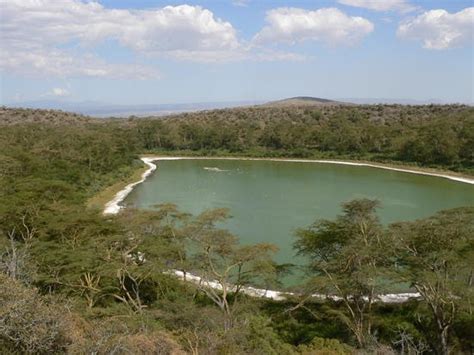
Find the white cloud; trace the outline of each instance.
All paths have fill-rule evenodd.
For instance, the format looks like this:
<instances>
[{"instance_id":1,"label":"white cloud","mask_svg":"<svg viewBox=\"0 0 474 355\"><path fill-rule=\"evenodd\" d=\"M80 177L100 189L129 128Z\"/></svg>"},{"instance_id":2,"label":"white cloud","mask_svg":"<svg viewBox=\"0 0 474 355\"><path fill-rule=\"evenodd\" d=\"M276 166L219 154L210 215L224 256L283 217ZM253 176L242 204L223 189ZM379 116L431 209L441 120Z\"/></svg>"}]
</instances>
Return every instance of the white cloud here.
<instances>
[{"instance_id":1,"label":"white cloud","mask_svg":"<svg viewBox=\"0 0 474 355\"><path fill-rule=\"evenodd\" d=\"M76 41L87 44L95 43L108 39L116 40L125 46L138 51L153 51L164 52L176 50L191 50L202 51L234 48L239 45L236 35L236 31L230 23L215 18L212 12L199 6L182 5L178 6L167 6L161 9L141 10L108 9L96 2L84 2L77 0L0 0L2 8L2 36L4 40L22 42L23 46L34 43L53 44L66 44Z\"/></svg>"},{"instance_id":2,"label":"white cloud","mask_svg":"<svg viewBox=\"0 0 474 355\"><path fill-rule=\"evenodd\" d=\"M278 51L267 49L263 49L256 53L254 58L258 61L284 61L301 62L307 60L308 58L307 56L295 53L290 52Z\"/></svg>"},{"instance_id":3,"label":"white cloud","mask_svg":"<svg viewBox=\"0 0 474 355\"><path fill-rule=\"evenodd\" d=\"M208 52L207 56L202 53L199 54L199 61L205 63L227 62L248 61L255 61L260 62L267 61L271 62L278 61L302 61L307 59L307 56L301 54L283 51L277 51L261 46L251 44L251 45L242 46L239 50L224 52ZM174 57L180 60L192 60L197 54L187 51L177 51L173 53Z\"/></svg>"},{"instance_id":4,"label":"white cloud","mask_svg":"<svg viewBox=\"0 0 474 355\"><path fill-rule=\"evenodd\" d=\"M251 0L233 0L232 3L235 6L243 7L247 7L250 1Z\"/></svg>"},{"instance_id":5,"label":"white cloud","mask_svg":"<svg viewBox=\"0 0 474 355\"><path fill-rule=\"evenodd\" d=\"M33 48L24 50L16 48L3 48L0 54L0 68L12 71L17 71L26 76L78 77L83 76L90 77L116 79L136 79L140 80L151 79L156 79L160 77L159 72L154 68L140 65L126 64L117 64L109 63L93 55L87 54L78 54L54 48Z\"/></svg>"},{"instance_id":6,"label":"white cloud","mask_svg":"<svg viewBox=\"0 0 474 355\"><path fill-rule=\"evenodd\" d=\"M389 11L393 10L403 12L407 12L415 10L417 7L412 5L406 0L338 0L339 3L350 6L364 8L377 11Z\"/></svg>"},{"instance_id":7,"label":"white cloud","mask_svg":"<svg viewBox=\"0 0 474 355\"><path fill-rule=\"evenodd\" d=\"M354 44L373 31L374 25L366 19L361 17L352 17L335 8L324 8L312 11L296 8L277 8L267 12L266 19L267 24L254 38L254 43L284 42L292 44L308 40L321 41L330 45L347 44Z\"/></svg>"},{"instance_id":8,"label":"white cloud","mask_svg":"<svg viewBox=\"0 0 474 355\"><path fill-rule=\"evenodd\" d=\"M456 13L451 14L442 9L432 10L426 12L412 19L406 21L400 24L396 34L403 39L419 40L423 42L423 48L430 49L441 50L450 48L461 47L465 45L472 45L474 38L474 7L470 7Z\"/></svg>"},{"instance_id":9,"label":"white cloud","mask_svg":"<svg viewBox=\"0 0 474 355\"><path fill-rule=\"evenodd\" d=\"M147 10L109 9L94 1L66 0L0 0L1 13L0 30L0 64L2 68L17 69L23 72L35 72L43 74L64 76L73 75L84 75L96 77L134 77L145 78L158 76L154 69L142 65L118 64L111 64L91 55L83 55L102 42L108 40L114 41L138 54L166 56L189 60L207 60L214 57L217 61L243 49L231 24L215 17L212 12L199 6L180 5ZM79 48L81 51L72 52L70 48Z\"/></svg>"},{"instance_id":10,"label":"white cloud","mask_svg":"<svg viewBox=\"0 0 474 355\"><path fill-rule=\"evenodd\" d=\"M50 94L57 97L65 97L70 95L70 93L67 89L63 88L61 88L57 87L52 89Z\"/></svg>"}]
</instances>

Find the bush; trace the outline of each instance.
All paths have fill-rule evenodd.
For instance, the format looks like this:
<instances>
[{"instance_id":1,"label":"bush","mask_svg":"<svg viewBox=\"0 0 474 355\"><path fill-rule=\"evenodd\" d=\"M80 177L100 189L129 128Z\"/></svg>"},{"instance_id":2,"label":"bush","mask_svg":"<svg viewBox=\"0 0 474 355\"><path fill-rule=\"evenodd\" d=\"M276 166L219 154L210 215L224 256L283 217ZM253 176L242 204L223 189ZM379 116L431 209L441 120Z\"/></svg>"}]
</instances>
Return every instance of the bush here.
<instances>
[{"instance_id":1,"label":"bush","mask_svg":"<svg viewBox=\"0 0 474 355\"><path fill-rule=\"evenodd\" d=\"M16 281L0 273L0 347L11 350L18 350L29 353L34 353L38 354L63 352L72 341L71 336L66 333L73 325L66 310L52 302L50 298L39 295L35 289L28 288Z\"/></svg>"},{"instance_id":2,"label":"bush","mask_svg":"<svg viewBox=\"0 0 474 355\"><path fill-rule=\"evenodd\" d=\"M354 349L342 343L335 339L330 339L315 337L309 344L299 345L297 348L298 352L304 355L335 355L352 354Z\"/></svg>"}]
</instances>

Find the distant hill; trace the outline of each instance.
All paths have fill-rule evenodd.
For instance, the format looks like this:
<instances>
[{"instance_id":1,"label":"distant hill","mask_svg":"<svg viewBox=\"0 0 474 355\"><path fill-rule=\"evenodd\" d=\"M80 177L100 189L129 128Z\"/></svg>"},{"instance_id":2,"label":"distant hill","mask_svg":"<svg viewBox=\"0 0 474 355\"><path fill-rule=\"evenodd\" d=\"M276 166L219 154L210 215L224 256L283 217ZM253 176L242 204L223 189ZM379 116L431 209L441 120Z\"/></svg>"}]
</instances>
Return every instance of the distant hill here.
<instances>
[{"instance_id":1,"label":"distant hill","mask_svg":"<svg viewBox=\"0 0 474 355\"><path fill-rule=\"evenodd\" d=\"M324 106L345 105L352 105L352 104L344 102L326 99L321 98L302 96L298 96L300 97L296 97L273 101L264 104L264 106L278 107L299 106Z\"/></svg>"},{"instance_id":2,"label":"distant hill","mask_svg":"<svg viewBox=\"0 0 474 355\"><path fill-rule=\"evenodd\" d=\"M71 125L78 125L95 121L94 119L84 115L71 112L67 112L58 110L34 109L26 108L14 108L0 107L0 125L8 125L25 124L38 123L58 125L62 125L66 124Z\"/></svg>"},{"instance_id":3,"label":"distant hill","mask_svg":"<svg viewBox=\"0 0 474 355\"><path fill-rule=\"evenodd\" d=\"M428 105L432 104L437 105L443 105L458 104L457 102L449 101L438 99L419 99L397 98L340 98L341 101L353 103L358 104L372 105L385 104L390 104L413 105L411 106L420 105ZM463 104L472 105L472 102L459 102L459 104Z\"/></svg>"}]
</instances>

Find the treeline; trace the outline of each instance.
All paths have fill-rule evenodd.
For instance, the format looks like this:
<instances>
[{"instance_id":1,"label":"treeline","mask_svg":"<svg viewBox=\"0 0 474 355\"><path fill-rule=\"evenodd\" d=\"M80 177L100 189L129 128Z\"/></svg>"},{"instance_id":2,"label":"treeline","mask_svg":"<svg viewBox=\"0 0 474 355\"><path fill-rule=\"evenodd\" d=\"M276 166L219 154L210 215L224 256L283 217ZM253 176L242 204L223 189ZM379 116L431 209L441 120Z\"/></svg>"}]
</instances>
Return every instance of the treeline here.
<instances>
[{"instance_id":1,"label":"treeline","mask_svg":"<svg viewBox=\"0 0 474 355\"><path fill-rule=\"evenodd\" d=\"M474 108L462 105L436 105L416 106L394 105L372 105L343 106L261 107L238 108L187 113L161 118L140 118L95 120L83 116L56 111L12 109L0 109L0 122L12 125L35 122L46 123L50 126L64 124L78 126L94 125L101 132L105 125L106 131L125 137L123 149L139 153L146 151L162 153L179 151L184 154L265 156L266 157L333 158L356 159L415 164L422 166L439 167L459 171L472 171L474 167Z\"/></svg>"},{"instance_id":2,"label":"treeline","mask_svg":"<svg viewBox=\"0 0 474 355\"><path fill-rule=\"evenodd\" d=\"M474 255L474 212L472 207L443 212L421 221L382 226L378 220L375 201L359 200L344 205L341 216L300 229L295 238L295 250L309 258L308 281L300 289L302 296L282 302L251 298L242 293L242 287L250 285L273 289L279 287L280 278L292 269L273 263L273 245L240 246L236 236L215 226L227 218L227 210L216 210L193 216L182 213L174 205L164 205L155 211L127 210L116 217L103 217L100 210L85 207L88 199L115 182L127 178L142 164L137 157L145 151L165 151L185 150L190 154L299 154L296 147L309 133L321 130L333 120L355 128L364 125L387 129L387 140L407 139L408 132L421 135L435 129L438 121L448 125L461 139L461 146L472 137L472 109L463 106L403 107L382 106L388 123L371 115L383 116L377 106L355 108L299 109L252 108L179 115L163 119L96 120L52 111L2 109L0 130L0 350L7 353L131 353L276 354L423 353L472 353L474 332L472 270ZM383 304L376 302L376 295L389 291L393 282L406 284L423 295L423 299L400 304ZM183 282L167 272L171 269L198 274L220 284L219 292L202 283ZM294 148L275 148L262 138L271 126L275 133L295 142ZM313 299L305 296L316 292L340 297L338 301ZM443 167L471 167L459 154L457 162ZM323 154L321 147L299 147L313 154ZM234 150L224 142L240 142L242 150ZM353 122L347 118L355 112L363 117ZM387 127L403 127L398 136ZM401 111L407 114L407 122L398 117ZM346 139L334 135L333 142ZM393 160L393 151L385 156ZM415 158L411 162L425 164ZM30 119L22 122L25 113Z\"/></svg>"},{"instance_id":3,"label":"treeline","mask_svg":"<svg viewBox=\"0 0 474 355\"><path fill-rule=\"evenodd\" d=\"M127 122L134 129L145 149L151 151L164 151L186 150L208 154L221 154L299 157L333 157L412 163L424 166L443 167L455 170L466 170L474 168L474 108L465 106L420 106L378 105L376 106L337 106L308 108L304 107L277 108L261 107L225 110L183 114L164 119L135 119Z\"/></svg>"}]
</instances>

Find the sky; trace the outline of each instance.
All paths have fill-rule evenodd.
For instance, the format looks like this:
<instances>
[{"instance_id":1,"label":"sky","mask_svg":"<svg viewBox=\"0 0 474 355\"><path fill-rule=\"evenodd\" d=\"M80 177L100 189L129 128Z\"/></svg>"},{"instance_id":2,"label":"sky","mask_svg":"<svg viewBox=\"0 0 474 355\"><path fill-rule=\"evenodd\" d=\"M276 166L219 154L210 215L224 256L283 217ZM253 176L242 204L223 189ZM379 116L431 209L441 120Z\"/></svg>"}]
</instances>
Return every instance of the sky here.
<instances>
[{"instance_id":1,"label":"sky","mask_svg":"<svg viewBox=\"0 0 474 355\"><path fill-rule=\"evenodd\" d=\"M90 101L117 104L160 104L235 101L262 101L297 96L310 96L334 99L351 98L434 100L474 103L474 0L238 0L169 1L147 0L0 0L0 104L5 105L39 100Z\"/></svg>"}]
</instances>

